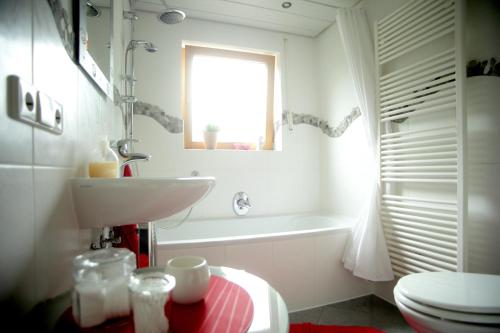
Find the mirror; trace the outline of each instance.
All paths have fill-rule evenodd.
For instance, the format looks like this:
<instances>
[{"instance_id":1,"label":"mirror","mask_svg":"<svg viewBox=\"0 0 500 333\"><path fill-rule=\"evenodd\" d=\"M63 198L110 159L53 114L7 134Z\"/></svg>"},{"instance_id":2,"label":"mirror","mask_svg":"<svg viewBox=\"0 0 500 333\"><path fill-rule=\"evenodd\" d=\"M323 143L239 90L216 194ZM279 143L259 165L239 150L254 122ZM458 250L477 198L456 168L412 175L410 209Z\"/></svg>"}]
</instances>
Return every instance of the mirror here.
<instances>
[{"instance_id":1,"label":"mirror","mask_svg":"<svg viewBox=\"0 0 500 333\"><path fill-rule=\"evenodd\" d=\"M99 88L113 101L113 64L112 60L113 52L112 44L113 33L112 28L113 24L112 20L112 0L74 0L73 8L75 9L74 17L76 37L76 58L78 63Z\"/></svg>"}]
</instances>

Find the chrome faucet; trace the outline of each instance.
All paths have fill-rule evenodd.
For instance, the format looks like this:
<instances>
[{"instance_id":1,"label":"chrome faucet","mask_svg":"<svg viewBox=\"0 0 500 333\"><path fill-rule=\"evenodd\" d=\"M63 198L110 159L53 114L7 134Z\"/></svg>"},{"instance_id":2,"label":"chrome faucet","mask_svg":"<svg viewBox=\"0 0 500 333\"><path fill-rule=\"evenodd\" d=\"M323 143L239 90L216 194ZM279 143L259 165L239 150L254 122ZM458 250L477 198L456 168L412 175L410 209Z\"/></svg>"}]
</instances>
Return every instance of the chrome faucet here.
<instances>
[{"instance_id":1,"label":"chrome faucet","mask_svg":"<svg viewBox=\"0 0 500 333\"><path fill-rule=\"evenodd\" d=\"M244 192L237 192L233 198L233 210L235 214L239 216L246 215L252 206L250 203L248 195Z\"/></svg>"},{"instance_id":2,"label":"chrome faucet","mask_svg":"<svg viewBox=\"0 0 500 333\"><path fill-rule=\"evenodd\" d=\"M144 161L148 161L151 159L151 155L140 153L135 153L130 151L130 143L137 142L139 140L131 139L122 139L117 141L111 146L118 151L119 155L125 160L121 164L121 168L130 163L141 160Z\"/></svg>"},{"instance_id":3,"label":"chrome faucet","mask_svg":"<svg viewBox=\"0 0 500 333\"><path fill-rule=\"evenodd\" d=\"M249 198L247 197L245 198L241 198L237 200L237 205L241 207L253 208L252 207L252 206L249 201Z\"/></svg>"},{"instance_id":4,"label":"chrome faucet","mask_svg":"<svg viewBox=\"0 0 500 333\"><path fill-rule=\"evenodd\" d=\"M151 155L148 155L140 153L131 153L128 158L124 161L122 162L121 166L124 166L132 162L138 161L141 160L148 161L151 159Z\"/></svg>"}]
</instances>

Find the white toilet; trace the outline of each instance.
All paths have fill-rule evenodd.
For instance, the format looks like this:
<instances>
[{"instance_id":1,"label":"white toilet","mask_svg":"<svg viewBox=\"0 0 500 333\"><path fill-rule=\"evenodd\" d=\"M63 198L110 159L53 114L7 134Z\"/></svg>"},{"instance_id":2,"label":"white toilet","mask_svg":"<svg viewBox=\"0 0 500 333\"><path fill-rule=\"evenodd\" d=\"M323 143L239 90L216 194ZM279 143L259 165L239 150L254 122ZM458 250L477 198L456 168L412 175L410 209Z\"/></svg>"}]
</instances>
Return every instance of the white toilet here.
<instances>
[{"instance_id":1,"label":"white toilet","mask_svg":"<svg viewBox=\"0 0 500 333\"><path fill-rule=\"evenodd\" d=\"M394 289L394 293L396 304L410 326L419 333L473 333L500 332L500 275L494 275L448 272L428 272L408 275L400 279Z\"/></svg>"}]
</instances>

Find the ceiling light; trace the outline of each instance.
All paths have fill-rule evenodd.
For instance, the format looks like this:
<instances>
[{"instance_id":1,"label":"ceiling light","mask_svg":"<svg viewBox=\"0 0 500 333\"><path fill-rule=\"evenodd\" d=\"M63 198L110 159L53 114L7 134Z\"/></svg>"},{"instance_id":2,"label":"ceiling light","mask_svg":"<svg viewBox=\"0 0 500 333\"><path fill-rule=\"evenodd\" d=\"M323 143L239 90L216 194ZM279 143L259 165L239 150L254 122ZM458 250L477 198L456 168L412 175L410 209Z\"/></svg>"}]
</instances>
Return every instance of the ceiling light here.
<instances>
[{"instance_id":1,"label":"ceiling light","mask_svg":"<svg viewBox=\"0 0 500 333\"><path fill-rule=\"evenodd\" d=\"M286 1L281 4L282 8L287 9L291 7L292 5L292 3L288 1Z\"/></svg>"}]
</instances>

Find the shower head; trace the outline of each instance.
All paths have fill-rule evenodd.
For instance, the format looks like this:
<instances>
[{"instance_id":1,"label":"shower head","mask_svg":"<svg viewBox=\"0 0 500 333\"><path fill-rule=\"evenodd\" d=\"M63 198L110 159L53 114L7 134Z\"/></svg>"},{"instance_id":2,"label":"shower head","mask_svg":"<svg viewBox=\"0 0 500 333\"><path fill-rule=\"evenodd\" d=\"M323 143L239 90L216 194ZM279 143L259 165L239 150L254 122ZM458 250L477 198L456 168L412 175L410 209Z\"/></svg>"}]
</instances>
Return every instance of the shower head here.
<instances>
[{"instance_id":1,"label":"shower head","mask_svg":"<svg viewBox=\"0 0 500 333\"><path fill-rule=\"evenodd\" d=\"M128 45L127 50L134 50L139 45L143 45L145 50L151 53L158 51L158 48L151 42L143 40L131 40Z\"/></svg>"},{"instance_id":2,"label":"shower head","mask_svg":"<svg viewBox=\"0 0 500 333\"><path fill-rule=\"evenodd\" d=\"M158 19L162 22L166 24L175 24L180 23L184 20L186 16L184 12L180 10L174 9L169 9L164 12L158 15Z\"/></svg>"}]
</instances>

